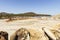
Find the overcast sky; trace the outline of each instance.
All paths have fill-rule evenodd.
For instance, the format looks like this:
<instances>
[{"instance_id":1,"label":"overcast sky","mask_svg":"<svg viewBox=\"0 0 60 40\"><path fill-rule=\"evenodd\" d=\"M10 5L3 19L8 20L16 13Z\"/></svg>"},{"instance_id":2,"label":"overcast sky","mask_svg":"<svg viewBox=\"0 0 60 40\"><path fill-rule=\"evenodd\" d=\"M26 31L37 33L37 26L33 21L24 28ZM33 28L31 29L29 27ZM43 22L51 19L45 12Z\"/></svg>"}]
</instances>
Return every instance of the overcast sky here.
<instances>
[{"instance_id":1,"label":"overcast sky","mask_svg":"<svg viewBox=\"0 0 60 40\"><path fill-rule=\"evenodd\" d=\"M56 14L60 14L60 0L0 0L0 12L5 12L14 13L18 13L31 12L39 13L40 15L40 13L47 14L55 15Z\"/></svg>"}]
</instances>

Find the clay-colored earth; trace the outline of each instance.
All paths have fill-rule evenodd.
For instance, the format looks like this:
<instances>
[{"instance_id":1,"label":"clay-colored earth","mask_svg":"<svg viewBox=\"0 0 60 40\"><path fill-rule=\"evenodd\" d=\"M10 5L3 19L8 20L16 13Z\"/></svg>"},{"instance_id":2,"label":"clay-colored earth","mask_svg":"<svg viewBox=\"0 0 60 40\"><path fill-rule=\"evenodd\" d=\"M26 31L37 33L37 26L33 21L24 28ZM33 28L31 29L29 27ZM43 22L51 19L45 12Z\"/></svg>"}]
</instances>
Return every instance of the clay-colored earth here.
<instances>
[{"instance_id":1,"label":"clay-colored earth","mask_svg":"<svg viewBox=\"0 0 60 40\"><path fill-rule=\"evenodd\" d=\"M21 28L25 28L29 30L31 34L31 40L48 40L48 37L45 35L43 29L42 31L42 27L44 27L48 28L52 30L52 29L56 30L54 29L59 29L60 27L60 25L57 24L60 24L60 20L45 20L33 19L20 20L10 21L12 22L6 22L6 19L0 19L0 31L4 31L8 32L9 36L9 38L10 40L10 36L14 33L19 29Z\"/></svg>"}]
</instances>

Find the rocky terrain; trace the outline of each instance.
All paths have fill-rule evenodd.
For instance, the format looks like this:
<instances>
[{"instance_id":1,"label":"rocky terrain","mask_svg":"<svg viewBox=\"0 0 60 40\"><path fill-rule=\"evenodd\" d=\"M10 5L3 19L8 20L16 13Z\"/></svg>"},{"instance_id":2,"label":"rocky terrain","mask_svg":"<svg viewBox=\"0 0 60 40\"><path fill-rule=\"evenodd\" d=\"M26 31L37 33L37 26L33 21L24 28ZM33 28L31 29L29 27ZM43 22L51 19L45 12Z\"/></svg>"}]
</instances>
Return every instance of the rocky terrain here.
<instances>
[{"instance_id":1,"label":"rocky terrain","mask_svg":"<svg viewBox=\"0 0 60 40\"><path fill-rule=\"evenodd\" d=\"M56 30L60 31L59 27L60 29L60 20L40 20L37 18L33 18L35 19L30 19L22 20L18 20L7 22L6 23L7 19L0 19L0 31L6 31L9 35L9 40L10 38L10 37L13 33L14 35L14 31L15 33L18 29L23 28L25 28L29 30L29 31L32 33L30 34L34 36L31 38L34 38L30 40L48 40L48 39L47 35L45 38L44 34L45 36L44 31L43 30L44 30L47 31L44 29L42 30L42 27L43 28L47 28L48 32L49 30L53 30L52 32L52 34L55 29ZM51 37L55 40L54 38L55 37L51 35L50 37ZM42 37L42 38L39 37L43 36ZM50 35L49 33L48 35ZM31 31L31 30L32 30L33 31ZM60 36L59 35L59 37L60 37ZM57 39L58 39L58 38L57 37Z\"/></svg>"}]
</instances>

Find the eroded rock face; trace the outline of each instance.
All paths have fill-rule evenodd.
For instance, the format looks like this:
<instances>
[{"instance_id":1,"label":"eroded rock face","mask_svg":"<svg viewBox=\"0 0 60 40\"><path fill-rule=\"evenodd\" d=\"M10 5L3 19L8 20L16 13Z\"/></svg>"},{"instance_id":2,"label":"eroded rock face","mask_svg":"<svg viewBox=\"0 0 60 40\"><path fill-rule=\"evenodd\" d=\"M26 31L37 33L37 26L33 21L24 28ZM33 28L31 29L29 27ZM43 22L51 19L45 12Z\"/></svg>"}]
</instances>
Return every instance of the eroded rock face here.
<instances>
[{"instance_id":1,"label":"eroded rock face","mask_svg":"<svg viewBox=\"0 0 60 40\"><path fill-rule=\"evenodd\" d=\"M47 37L52 40L60 40L60 24L56 25L54 27L48 28L45 27L43 30L45 33L45 35L49 35Z\"/></svg>"},{"instance_id":2,"label":"eroded rock face","mask_svg":"<svg viewBox=\"0 0 60 40\"><path fill-rule=\"evenodd\" d=\"M0 40L7 40L2 36L0 35Z\"/></svg>"},{"instance_id":3,"label":"eroded rock face","mask_svg":"<svg viewBox=\"0 0 60 40\"><path fill-rule=\"evenodd\" d=\"M50 40L56 40L56 39L55 35L51 32L52 31L47 28L43 28L43 30L45 34L49 39Z\"/></svg>"},{"instance_id":4,"label":"eroded rock face","mask_svg":"<svg viewBox=\"0 0 60 40\"><path fill-rule=\"evenodd\" d=\"M60 40L60 24L54 27L48 28L45 28L47 27L42 28L38 31L39 30L31 29L21 28L14 33L11 37L10 40Z\"/></svg>"},{"instance_id":5,"label":"eroded rock face","mask_svg":"<svg viewBox=\"0 0 60 40\"><path fill-rule=\"evenodd\" d=\"M55 35L56 39L56 40L60 40L60 32L59 32L55 30L54 30L51 32Z\"/></svg>"},{"instance_id":6,"label":"eroded rock face","mask_svg":"<svg viewBox=\"0 0 60 40\"><path fill-rule=\"evenodd\" d=\"M56 40L60 40L60 24L57 24L59 25L54 25L56 26L52 27L52 29L50 29L55 36L56 38Z\"/></svg>"},{"instance_id":7,"label":"eroded rock face","mask_svg":"<svg viewBox=\"0 0 60 40\"><path fill-rule=\"evenodd\" d=\"M3 31L0 31L0 40L8 40L8 33Z\"/></svg>"},{"instance_id":8,"label":"eroded rock face","mask_svg":"<svg viewBox=\"0 0 60 40\"><path fill-rule=\"evenodd\" d=\"M41 30L40 32L36 30L32 29L28 29L22 28L18 30L11 36L10 40L48 40L48 38L44 33L42 29Z\"/></svg>"},{"instance_id":9,"label":"eroded rock face","mask_svg":"<svg viewBox=\"0 0 60 40\"><path fill-rule=\"evenodd\" d=\"M48 37L47 37L42 29L40 29L40 31L33 29L28 29L30 33L31 36L29 37L31 37L30 40L48 40Z\"/></svg>"},{"instance_id":10,"label":"eroded rock face","mask_svg":"<svg viewBox=\"0 0 60 40\"><path fill-rule=\"evenodd\" d=\"M30 34L28 30L24 28L22 28L18 30L13 34L15 35L12 35L10 40L30 40Z\"/></svg>"}]
</instances>

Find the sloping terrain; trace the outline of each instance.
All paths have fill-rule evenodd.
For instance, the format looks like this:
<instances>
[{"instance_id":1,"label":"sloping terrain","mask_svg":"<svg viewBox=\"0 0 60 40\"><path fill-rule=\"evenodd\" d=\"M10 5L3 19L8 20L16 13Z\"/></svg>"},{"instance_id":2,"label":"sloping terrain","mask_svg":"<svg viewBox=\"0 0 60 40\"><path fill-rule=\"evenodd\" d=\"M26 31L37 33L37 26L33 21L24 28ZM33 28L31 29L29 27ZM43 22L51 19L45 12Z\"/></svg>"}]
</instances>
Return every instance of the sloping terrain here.
<instances>
[{"instance_id":1,"label":"sloping terrain","mask_svg":"<svg viewBox=\"0 0 60 40\"><path fill-rule=\"evenodd\" d=\"M56 28L55 28L55 25L60 24L60 21L57 21L57 20L39 20L39 19L27 19L27 20L17 20L17 21L6 22L6 19L3 19L4 20L0 19L0 31L5 31L8 32L9 35L9 38L17 30L21 28L26 28L26 29L30 29L31 34L34 36L35 35L36 38L38 37L38 40L40 40L41 39L41 40L45 40L45 39L48 40L48 38L47 37L46 38L44 37L44 32L42 32L42 30L41 30L44 27L48 28L52 30L54 28L56 29L57 28L58 29L56 25ZM39 39L39 36L42 36L43 35L44 38L42 38L42 39L41 38ZM33 32L31 32L32 29L34 31L35 32L35 34ZM60 26L58 26L59 28ZM36 31L34 31L35 29ZM41 33L41 35L39 33ZM35 40L35 38L34 39ZM42 32L42 33L41 33ZM37 33L38 33L38 34ZM42 34L43 33L43 34ZM35 35L36 34L36 35ZM39 34L39 35L38 34ZM45 39L44 38L45 38ZM47 38L47 39L46 39ZM37 40L37 39L36 40Z\"/></svg>"}]
</instances>

